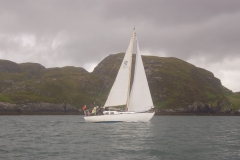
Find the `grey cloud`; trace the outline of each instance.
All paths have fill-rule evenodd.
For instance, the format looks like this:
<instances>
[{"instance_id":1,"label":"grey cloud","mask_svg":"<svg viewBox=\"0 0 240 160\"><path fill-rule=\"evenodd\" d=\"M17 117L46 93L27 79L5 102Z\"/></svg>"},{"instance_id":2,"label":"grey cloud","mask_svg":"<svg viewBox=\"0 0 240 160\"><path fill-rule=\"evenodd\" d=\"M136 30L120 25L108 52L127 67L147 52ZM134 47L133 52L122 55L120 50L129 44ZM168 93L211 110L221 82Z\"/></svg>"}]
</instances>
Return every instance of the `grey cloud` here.
<instances>
[{"instance_id":1,"label":"grey cloud","mask_svg":"<svg viewBox=\"0 0 240 160\"><path fill-rule=\"evenodd\" d=\"M18 62L33 61L40 63L48 67L69 65L80 66L101 61L106 55L125 51L127 47L133 26L136 26L141 50L150 52L153 55L159 55L159 52L164 52L166 56L172 56L180 58L184 60L197 59L203 57L207 64L225 62L226 58L230 59L238 58L240 50L240 1L227 0L158 0L134 0L130 1L126 0L104 0L100 1L90 0L86 1L48 0L35 1L27 0L16 1L12 0L0 1L0 58L13 57L18 57ZM31 47L23 46L21 41L14 41L13 39L22 35L34 36L36 45Z\"/></svg>"}]
</instances>

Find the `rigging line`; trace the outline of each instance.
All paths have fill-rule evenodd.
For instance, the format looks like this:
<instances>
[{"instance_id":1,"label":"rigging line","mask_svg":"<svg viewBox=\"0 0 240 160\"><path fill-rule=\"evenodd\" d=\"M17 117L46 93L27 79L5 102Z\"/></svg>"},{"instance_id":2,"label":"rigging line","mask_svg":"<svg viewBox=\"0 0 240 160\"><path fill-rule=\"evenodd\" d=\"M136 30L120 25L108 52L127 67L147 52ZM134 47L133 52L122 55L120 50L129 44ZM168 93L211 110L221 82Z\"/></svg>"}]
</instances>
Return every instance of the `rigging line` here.
<instances>
[{"instance_id":1,"label":"rigging line","mask_svg":"<svg viewBox=\"0 0 240 160\"><path fill-rule=\"evenodd\" d=\"M104 78L104 84L96 98L94 102L94 105L97 100L99 96L102 92L104 87L105 87L106 83L106 78ZM110 77L112 73L112 72L116 65L119 60L120 55L119 57L118 55L116 62L115 60L115 63L110 72L108 76L106 77ZM121 68L121 63L120 66ZM126 53L125 52L125 54L126 54ZM124 57L123 56L123 58L124 58Z\"/></svg>"}]
</instances>

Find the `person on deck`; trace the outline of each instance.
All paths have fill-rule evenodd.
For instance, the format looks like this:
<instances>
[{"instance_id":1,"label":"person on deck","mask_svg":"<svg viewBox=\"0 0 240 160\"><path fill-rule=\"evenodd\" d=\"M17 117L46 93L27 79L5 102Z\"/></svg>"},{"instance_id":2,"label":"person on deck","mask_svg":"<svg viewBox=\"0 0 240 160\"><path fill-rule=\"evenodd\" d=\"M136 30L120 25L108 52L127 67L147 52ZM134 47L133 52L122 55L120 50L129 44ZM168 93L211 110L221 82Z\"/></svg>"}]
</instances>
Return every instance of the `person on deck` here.
<instances>
[{"instance_id":1,"label":"person on deck","mask_svg":"<svg viewBox=\"0 0 240 160\"><path fill-rule=\"evenodd\" d=\"M87 112L87 116L91 116L91 114L89 110Z\"/></svg>"},{"instance_id":2,"label":"person on deck","mask_svg":"<svg viewBox=\"0 0 240 160\"><path fill-rule=\"evenodd\" d=\"M92 110L92 115L96 115L96 108L95 106Z\"/></svg>"},{"instance_id":3,"label":"person on deck","mask_svg":"<svg viewBox=\"0 0 240 160\"><path fill-rule=\"evenodd\" d=\"M97 111L96 115L103 115L104 107L102 107L104 106L100 107Z\"/></svg>"}]
</instances>

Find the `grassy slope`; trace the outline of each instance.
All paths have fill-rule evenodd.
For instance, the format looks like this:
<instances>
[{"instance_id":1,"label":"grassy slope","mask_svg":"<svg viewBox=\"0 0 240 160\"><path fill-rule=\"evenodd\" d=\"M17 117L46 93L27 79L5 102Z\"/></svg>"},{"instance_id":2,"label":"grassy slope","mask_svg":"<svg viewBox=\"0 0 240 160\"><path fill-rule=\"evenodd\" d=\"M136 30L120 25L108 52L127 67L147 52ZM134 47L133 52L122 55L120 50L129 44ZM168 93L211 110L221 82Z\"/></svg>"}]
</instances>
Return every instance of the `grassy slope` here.
<instances>
[{"instance_id":1,"label":"grassy slope","mask_svg":"<svg viewBox=\"0 0 240 160\"><path fill-rule=\"evenodd\" d=\"M149 84L155 107L164 109L167 108L181 108L193 103L195 101L200 101L204 103L209 103L215 106L217 105L217 102L222 101L226 99L220 80L218 79L210 72L201 68L195 67L195 66L176 58L170 58L150 56L143 56L143 61ZM93 72L95 74L99 74L102 78L107 76L110 72L108 68L114 64L117 58L122 59L123 54L117 54L115 55L111 55L105 59L97 66ZM115 68L119 68L120 64L120 60L119 62ZM113 82L112 78L109 82ZM114 70L116 73L117 69Z\"/></svg>"},{"instance_id":2,"label":"grassy slope","mask_svg":"<svg viewBox=\"0 0 240 160\"><path fill-rule=\"evenodd\" d=\"M165 107L176 108L183 107L189 104L191 104L195 101L200 101L204 103L210 103L216 105L217 101L225 97L221 91L221 85L220 81L213 76L213 74L205 70L196 67L181 60L174 58L164 58L150 57L146 57L146 61L151 63L151 59L155 59L156 64L154 68L155 68L153 72L149 75L149 79L154 79L154 77L159 77L158 80L153 81L151 86L151 91L155 94L154 99L155 103L161 108L167 108ZM156 66L161 62L162 66Z\"/></svg>"},{"instance_id":3,"label":"grassy slope","mask_svg":"<svg viewBox=\"0 0 240 160\"><path fill-rule=\"evenodd\" d=\"M82 68L73 67L53 68L46 69L38 64L38 66L30 64L37 69L28 72L29 64L19 65L23 71L19 73L8 73L0 72L0 101L4 102L17 103L43 102L62 103L69 103L79 108L85 104L92 105L95 100L98 105L103 105L115 78L122 59L125 54L121 53L108 56L96 67L92 73L89 73ZM143 56L143 60L149 84L155 107L158 108L170 108L174 109L183 107L193 103L195 101L200 101L204 103L209 103L215 106L217 102L225 100L228 98L236 109L240 108L239 94L234 94L230 92L226 92L219 79L215 78L211 72L202 69L176 58L172 58L148 56Z\"/></svg>"},{"instance_id":4,"label":"grassy slope","mask_svg":"<svg viewBox=\"0 0 240 160\"><path fill-rule=\"evenodd\" d=\"M14 74L10 73L0 73L0 101L4 102L17 103L47 102L56 103L69 103L77 107L81 107L83 104L92 102L95 98L96 93L99 88L98 83L99 83L97 77L88 73L88 72L81 68L71 67L65 67L61 68L56 68L44 69L40 71L36 74L32 75L26 72Z\"/></svg>"},{"instance_id":5,"label":"grassy slope","mask_svg":"<svg viewBox=\"0 0 240 160\"><path fill-rule=\"evenodd\" d=\"M227 95L227 97L230 101L232 104L232 108L236 110L239 110L240 108L240 92L236 92L238 93L231 93Z\"/></svg>"}]
</instances>

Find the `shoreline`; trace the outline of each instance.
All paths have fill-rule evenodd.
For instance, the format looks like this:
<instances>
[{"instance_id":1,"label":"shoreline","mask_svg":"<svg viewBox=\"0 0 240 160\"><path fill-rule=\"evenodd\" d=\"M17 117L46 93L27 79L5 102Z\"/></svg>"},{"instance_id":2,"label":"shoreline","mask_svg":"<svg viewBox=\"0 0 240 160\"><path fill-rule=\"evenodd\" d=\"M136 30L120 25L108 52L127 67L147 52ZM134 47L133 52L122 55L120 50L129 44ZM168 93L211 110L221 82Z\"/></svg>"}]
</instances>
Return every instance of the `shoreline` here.
<instances>
[{"instance_id":1,"label":"shoreline","mask_svg":"<svg viewBox=\"0 0 240 160\"><path fill-rule=\"evenodd\" d=\"M185 112L156 112L154 116L240 116L240 113L203 113ZM7 115L84 115L84 113L82 112L50 112L17 112L5 111L1 111L0 114L0 116Z\"/></svg>"},{"instance_id":2,"label":"shoreline","mask_svg":"<svg viewBox=\"0 0 240 160\"><path fill-rule=\"evenodd\" d=\"M58 104L42 102L40 103L16 104L13 104L4 102L0 102L0 116L3 115L84 115L84 112L80 109L73 106L69 104L62 103ZM155 109L155 116L240 116L240 110L234 110L230 108L226 109L221 109L221 107L216 107L218 108L209 105L205 105L201 103L196 102L192 105L187 107L188 108L172 109Z\"/></svg>"},{"instance_id":3,"label":"shoreline","mask_svg":"<svg viewBox=\"0 0 240 160\"><path fill-rule=\"evenodd\" d=\"M166 113L157 112L154 116L240 116L240 114L238 113L194 113L180 112L176 112L172 113L168 112L169 113L164 112Z\"/></svg>"}]
</instances>

